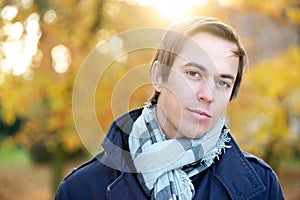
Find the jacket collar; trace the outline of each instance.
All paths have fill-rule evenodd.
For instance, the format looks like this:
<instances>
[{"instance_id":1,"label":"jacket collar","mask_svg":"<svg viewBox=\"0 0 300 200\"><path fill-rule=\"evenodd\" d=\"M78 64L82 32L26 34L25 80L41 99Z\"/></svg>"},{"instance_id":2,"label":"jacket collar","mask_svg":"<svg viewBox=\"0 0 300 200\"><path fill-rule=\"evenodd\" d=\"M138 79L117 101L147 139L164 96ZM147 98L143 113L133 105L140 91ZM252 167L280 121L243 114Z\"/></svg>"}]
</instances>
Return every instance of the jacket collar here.
<instances>
[{"instance_id":1,"label":"jacket collar","mask_svg":"<svg viewBox=\"0 0 300 200\"><path fill-rule=\"evenodd\" d=\"M265 191L266 189L262 181L243 154L232 137L230 136L232 138L229 143L231 147L230 149L226 149L226 153L222 155L220 159L216 164L212 166L212 169L216 178L225 187L232 199L241 199L245 198L248 199L257 195ZM109 163L103 163L115 169L116 169L122 173L126 172L135 173L135 168L129 151L128 138L134 122L140 115L142 111L142 107L141 109L134 110L120 117L113 122L107 134L102 143L102 145L106 153L111 160Z\"/></svg>"},{"instance_id":2,"label":"jacket collar","mask_svg":"<svg viewBox=\"0 0 300 200\"><path fill-rule=\"evenodd\" d=\"M136 172L129 150L128 139L134 122L141 114L143 107L129 112L116 119L112 124L109 129L102 143L104 150L108 156L108 157L112 159L110 163L104 163L109 166L122 172L128 172L132 173Z\"/></svg>"}]
</instances>

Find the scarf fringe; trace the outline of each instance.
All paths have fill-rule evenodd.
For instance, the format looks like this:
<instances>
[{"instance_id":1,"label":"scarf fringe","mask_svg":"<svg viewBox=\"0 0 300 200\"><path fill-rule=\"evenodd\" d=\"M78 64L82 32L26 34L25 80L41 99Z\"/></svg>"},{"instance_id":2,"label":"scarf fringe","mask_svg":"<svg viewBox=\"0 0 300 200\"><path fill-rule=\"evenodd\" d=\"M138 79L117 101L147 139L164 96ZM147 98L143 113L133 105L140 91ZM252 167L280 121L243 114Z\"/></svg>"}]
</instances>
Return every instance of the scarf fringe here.
<instances>
[{"instance_id":1,"label":"scarf fringe","mask_svg":"<svg viewBox=\"0 0 300 200\"><path fill-rule=\"evenodd\" d=\"M214 163L214 159L217 158L218 160L220 159L219 156L226 152L226 148L231 148L231 146L230 145L226 145L231 139L229 136L230 129L224 128L220 137L220 138L212 150L210 150L208 154L204 156L205 157L201 160L205 165L209 166L213 164Z\"/></svg>"}]
</instances>

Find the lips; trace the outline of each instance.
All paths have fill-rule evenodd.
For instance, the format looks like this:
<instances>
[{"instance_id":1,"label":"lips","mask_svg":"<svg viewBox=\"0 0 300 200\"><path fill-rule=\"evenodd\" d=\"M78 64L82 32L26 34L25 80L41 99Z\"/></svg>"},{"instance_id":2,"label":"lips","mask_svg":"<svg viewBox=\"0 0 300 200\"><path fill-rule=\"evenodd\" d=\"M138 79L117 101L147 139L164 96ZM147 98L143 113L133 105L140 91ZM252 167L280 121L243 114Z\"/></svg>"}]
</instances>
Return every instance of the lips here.
<instances>
[{"instance_id":1,"label":"lips","mask_svg":"<svg viewBox=\"0 0 300 200\"><path fill-rule=\"evenodd\" d=\"M212 116L210 114L205 111L200 110L196 109L186 109L191 112L193 112L191 113L201 116L199 117L204 117L211 118Z\"/></svg>"}]
</instances>

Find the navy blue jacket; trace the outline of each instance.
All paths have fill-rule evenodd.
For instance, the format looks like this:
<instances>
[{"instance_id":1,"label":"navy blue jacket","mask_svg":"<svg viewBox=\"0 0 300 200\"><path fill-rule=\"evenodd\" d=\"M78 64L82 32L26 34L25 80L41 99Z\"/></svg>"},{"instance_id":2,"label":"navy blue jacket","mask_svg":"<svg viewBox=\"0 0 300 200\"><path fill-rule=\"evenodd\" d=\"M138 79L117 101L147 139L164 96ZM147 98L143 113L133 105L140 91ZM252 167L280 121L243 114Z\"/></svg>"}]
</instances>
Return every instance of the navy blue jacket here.
<instances>
[{"instance_id":1,"label":"navy blue jacket","mask_svg":"<svg viewBox=\"0 0 300 200\"><path fill-rule=\"evenodd\" d=\"M138 200L151 199L144 192L137 179L136 173L134 173L134 167L129 153L128 142L128 133L130 133L133 123L141 113L141 109L126 114L114 121L102 143L104 151L91 160L75 170L63 180L59 187L54 200L103 200L107 199L114 200ZM198 200L215 199L219 199L223 200L228 199L249 199L262 200L266 199L275 200L279 200L284 199L280 184L275 174L269 166L261 160L254 156L241 151L235 142L233 137L229 143L232 148L226 149L226 153L221 156L211 167L199 174L191 178L196 190L194 198Z\"/></svg>"}]
</instances>

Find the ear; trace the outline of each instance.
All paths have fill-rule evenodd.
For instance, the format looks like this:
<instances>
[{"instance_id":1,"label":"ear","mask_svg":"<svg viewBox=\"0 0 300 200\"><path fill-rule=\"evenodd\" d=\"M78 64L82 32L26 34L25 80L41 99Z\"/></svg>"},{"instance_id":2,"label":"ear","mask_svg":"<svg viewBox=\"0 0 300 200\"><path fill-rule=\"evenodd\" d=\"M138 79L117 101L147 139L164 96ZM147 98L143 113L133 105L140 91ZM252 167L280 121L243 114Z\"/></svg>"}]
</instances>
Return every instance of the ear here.
<instances>
[{"instance_id":1,"label":"ear","mask_svg":"<svg viewBox=\"0 0 300 200\"><path fill-rule=\"evenodd\" d=\"M152 66L151 69L151 79L154 90L158 92L161 92L162 84L162 77L161 73L162 73L161 65L158 60L154 61Z\"/></svg>"}]
</instances>

